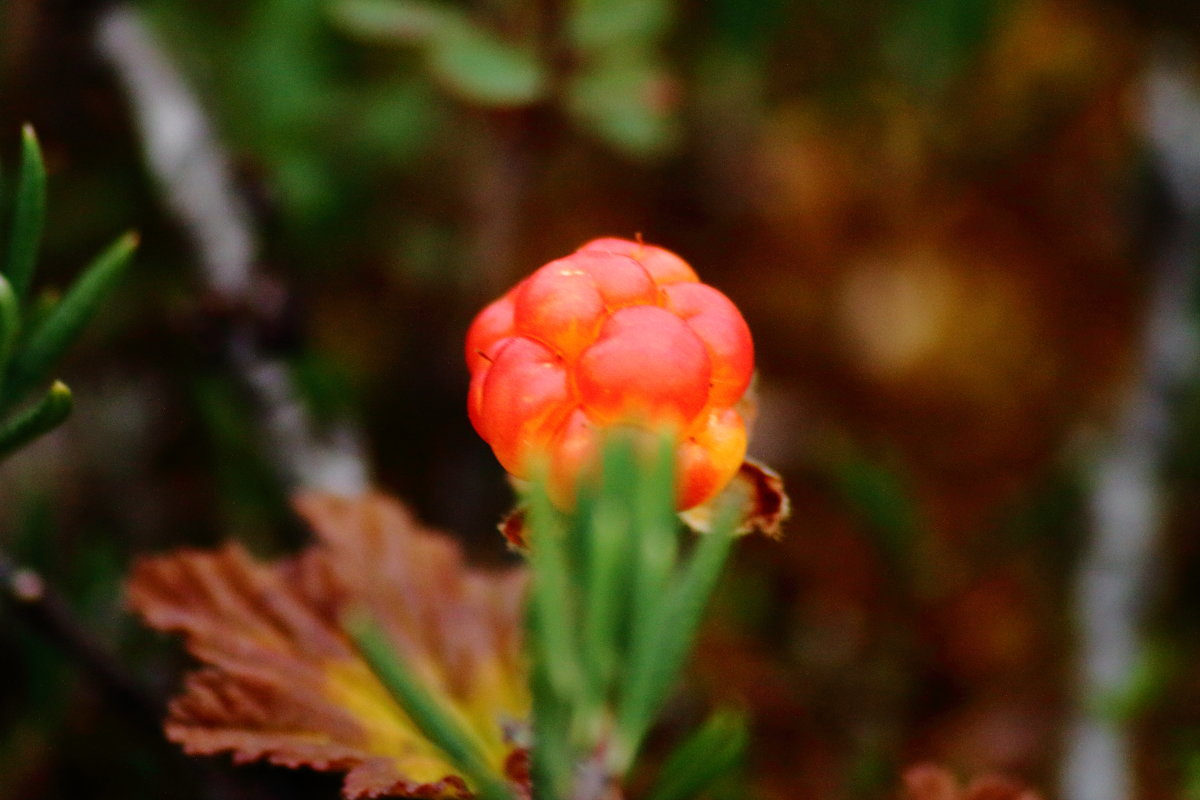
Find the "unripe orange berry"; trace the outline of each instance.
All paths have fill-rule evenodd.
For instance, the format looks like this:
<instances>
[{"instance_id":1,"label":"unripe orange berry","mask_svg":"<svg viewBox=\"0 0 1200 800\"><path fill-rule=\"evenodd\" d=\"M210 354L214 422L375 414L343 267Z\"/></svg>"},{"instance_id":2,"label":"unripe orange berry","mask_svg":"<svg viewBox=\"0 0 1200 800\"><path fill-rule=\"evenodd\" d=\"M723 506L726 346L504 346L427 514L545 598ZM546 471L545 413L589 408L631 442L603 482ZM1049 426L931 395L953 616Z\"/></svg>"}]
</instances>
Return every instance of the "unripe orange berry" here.
<instances>
[{"instance_id":1,"label":"unripe orange berry","mask_svg":"<svg viewBox=\"0 0 1200 800\"><path fill-rule=\"evenodd\" d=\"M691 267L671 251L634 241L610 238L591 241L571 255L546 264L480 313L471 325L466 342L466 361L472 376L468 405L471 422L509 473L526 478L533 459L541 457L551 466L550 491L560 505L570 505L581 471L595 458L601 430L613 424L672 430L678 437L678 508L687 509L714 497L737 472L745 457L746 424L736 409L751 382L754 349L749 331L736 306L717 290L700 283Z\"/></svg>"}]
</instances>

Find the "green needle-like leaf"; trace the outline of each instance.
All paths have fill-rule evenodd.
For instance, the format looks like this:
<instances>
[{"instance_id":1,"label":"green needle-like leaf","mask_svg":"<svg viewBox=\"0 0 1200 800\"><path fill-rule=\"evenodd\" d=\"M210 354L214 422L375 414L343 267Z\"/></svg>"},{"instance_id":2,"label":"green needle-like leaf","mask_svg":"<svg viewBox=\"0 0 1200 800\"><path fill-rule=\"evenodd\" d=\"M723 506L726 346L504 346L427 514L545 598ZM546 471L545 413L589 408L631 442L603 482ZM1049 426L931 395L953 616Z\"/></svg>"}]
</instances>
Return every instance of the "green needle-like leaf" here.
<instances>
[{"instance_id":1,"label":"green needle-like leaf","mask_svg":"<svg viewBox=\"0 0 1200 800\"><path fill-rule=\"evenodd\" d=\"M536 657L545 659L548 678L559 696L572 703L577 701L581 687L581 671L579 666L575 606L575 585L566 551L562 516L553 506L545 490L545 481L537 480L529 493L528 517L531 534L529 557L534 574L531 601L534 607L533 641Z\"/></svg>"},{"instance_id":2,"label":"green needle-like leaf","mask_svg":"<svg viewBox=\"0 0 1200 800\"><path fill-rule=\"evenodd\" d=\"M578 717L586 707L584 671L580 663L578 620L578 572L572 569L571 551L576 543L567 544L566 518L550 503L544 476L533 481L527 496L527 517L529 529L529 559L533 574L528 616L528 644L534 669L531 685L533 704L533 748L531 769L534 776L534 794L537 800L557 800L569 793L575 762L573 747Z\"/></svg>"},{"instance_id":3,"label":"green needle-like leaf","mask_svg":"<svg viewBox=\"0 0 1200 800\"><path fill-rule=\"evenodd\" d=\"M512 800L512 795L504 779L489 767L478 742L437 699L397 654L385 635L374 621L366 617L358 617L347 621L347 631L376 676L426 738L443 752L454 766L472 782L479 796L485 800Z\"/></svg>"},{"instance_id":4,"label":"green needle-like leaf","mask_svg":"<svg viewBox=\"0 0 1200 800\"><path fill-rule=\"evenodd\" d=\"M618 638L621 620L628 600L630 553L637 546L629 499L635 494L639 473L635 443L629 436L611 436L604 449L602 480L596 498L581 498L576 513L578 529L576 536L583 544L584 561L582 565L585 590L582 639L583 661L589 673L589 710L598 709L607 701L621 648Z\"/></svg>"},{"instance_id":5,"label":"green needle-like leaf","mask_svg":"<svg viewBox=\"0 0 1200 800\"><path fill-rule=\"evenodd\" d=\"M10 284L4 276L0 274L0 402L4 395L3 376L12 353L19 333L21 320L18 300Z\"/></svg>"},{"instance_id":6,"label":"green needle-like leaf","mask_svg":"<svg viewBox=\"0 0 1200 800\"><path fill-rule=\"evenodd\" d=\"M722 512L712 532L700 535L694 553L674 576L665 598L657 607L655 623L648 628L654 635L643 635L634 640L627 671L625 689L618 715L618 737L613 758L614 769L620 774L628 770L653 719L676 681L692 645L706 606L720 576L735 537L736 520L741 510L740 503L731 502Z\"/></svg>"},{"instance_id":7,"label":"green needle-like leaf","mask_svg":"<svg viewBox=\"0 0 1200 800\"><path fill-rule=\"evenodd\" d=\"M537 640L541 636L536 606L531 606L528 611L527 629L533 645L532 671L531 680L533 746L531 750L531 787L533 800L555 800L568 795L575 762L570 735L572 710L556 691L550 678L547 659L542 656Z\"/></svg>"},{"instance_id":8,"label":"green needle-like leaf","mask_svg":"<svg viewBox=\"0 0 1200 800\"><path fill-rule=\"evenodd\" d=\"M666 435L659 441L654 461L643 472L635 490L630 495L634 501L637 555L633 589L632 641L634 649L640 640L657 638L658 609L668 594L668 582L678 559L680 525L675 506L675 444L673 436Z\"/></svg>"},{"instance_id":9,"label":"green needle-like leaf","mask_svg":"<svg viewBox=\"0 0 1200 800\"><path fill-rule=\"evenodd\" d=\"M656 781L644 800L688 800L697 796L718 778L737 765L744 753L749 738L743 715L730 711L716 713L674 751L662 768Z\"/></svg>"},{"instance_id":10,"label":"green needle-like leaf","mask_svg":"<svg viewBox=\"0 0 1200 800\"><path fill-rule=\"evenodd\" d=\"M138 243L137 234L129 233L119 239L98 257L93 262L39 325L30 332L23 346L13 360L8 371L6 402L16 402L38 383L47 377L53 365L76 339L108 293L122 276Z\"/></svg>"},{"instance_id":11,"label":"green needle-like leaf","mask_svg":"<svg viewBox=\"0 0 1200 800\"><path fill-rule=\"evenodd\" d=\"M0 460L21 447L58 426L69 416L73 405L71 392L67 386L61 382L55 382L44 397L37 403L0 426Z\"/></svg>"},{"instance_id":12,"label":"green needle-like leaf","mask_svg":"<svg viewBox=\"0 0 1200 800\"><path fill-rule=\"evenodd\" d=\"M18 298L23 301L28 295L33 275L44 223L45 209L45 168L37 138L31 125L26 125L23 130L22 141L21 164L9 231L9 239L4 261L4 272Z\"/></svg>"}]
</instances>

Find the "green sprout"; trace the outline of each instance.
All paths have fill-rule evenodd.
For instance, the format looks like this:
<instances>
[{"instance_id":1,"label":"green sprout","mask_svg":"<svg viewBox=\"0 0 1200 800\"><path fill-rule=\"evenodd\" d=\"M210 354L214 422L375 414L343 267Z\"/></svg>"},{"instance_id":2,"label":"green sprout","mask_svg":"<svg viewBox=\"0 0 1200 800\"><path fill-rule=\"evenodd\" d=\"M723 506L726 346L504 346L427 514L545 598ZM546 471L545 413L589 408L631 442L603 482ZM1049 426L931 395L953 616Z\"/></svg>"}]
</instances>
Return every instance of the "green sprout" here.
<instances>
[{"instance_id":1,"label":"green sprout","mask_svg":"<svg viewBox=\"0 0 1200 800\"><path fill-rule=\"evenodd\" d=\"M102 302L126 270L139 241L136 233L126 233L94 259L69 289L57 300L31 300L31 292L44 225L46 201L46 174L40 147L31 125L23 128L20 166L11 206L7 235L0 245L0 388L0 460L61 424L71 412L72 396L68 386L55 380L40 397L19 408L29 395L48 381L53 366L77 339Z\"/></svg>"},{"instance_id":2,"label":"green sprout","mask_svg":"<svg viewBox=\"0 0 1200 800\"><path fill-rule=\"evenodd\" d=\"M668 436L647 448L646 436L609 435L602 452L599 481L583 487L575 509L565 512L551 504L545 478L532 481L523 500L532 584L527 602L526 649L529 656L532 709L531 785L534 800L581 800L604 797L608 787L622 785L635 766L641 745L681 674L711 596L731 549L742 503L733 497L721 510L712 531L695 537L686 533L676 513L673 443ZM436 699L369 621L357 619L348 625L350 634L380 680L413 721L486 800L515 797L502 776L486 766L469 734L438 706ZM738 712L719 711L670 755L647 796L651 800L684 800L695 797L739 763L747 741L746 724Z\"/></svg>"}]
</instances>

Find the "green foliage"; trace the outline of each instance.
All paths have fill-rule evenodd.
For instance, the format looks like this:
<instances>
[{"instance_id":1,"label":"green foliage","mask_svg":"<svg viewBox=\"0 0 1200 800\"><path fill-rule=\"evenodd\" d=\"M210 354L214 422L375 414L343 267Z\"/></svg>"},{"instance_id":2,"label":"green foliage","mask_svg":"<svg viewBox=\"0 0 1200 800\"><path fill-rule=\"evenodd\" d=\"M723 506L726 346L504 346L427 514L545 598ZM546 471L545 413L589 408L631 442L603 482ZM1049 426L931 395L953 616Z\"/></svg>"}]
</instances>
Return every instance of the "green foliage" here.
<instances>
[{"instance_id":1,"label":"green foliage","mask_svg":"<svg viewBox=\"0 0 1200 800\"><path fill-rule=\"evenodd\" d=\"M136 234L126 234L96 258L58 302L51 305L29 299L44 223L46 200L46 173L36 135L30 125L23 129L21 160L5 251L4 270L0 274L0 459L61 424L69 415L72 405L71 391L62 382L55 382L39 400L5 420L3 416L48 378L54 365L81 334L83 330L127 268L137 244Z\"/></svg>"},{"instance_id":2,"label":"green foliage","mask_svg":"<svg viewBox=\"0 0 1200 800\"><path fill-rule=\"evenodd\" d=\"M19 302L11 285L4 275L0 273L0 376L4 375L17 341L20 331L21 318Z\"/></svg>"},{"instance_id":3,"label":"green foliage","mask_svg":"<svg viewBox=\"0 0 1200 800\"><path fill-rule=\"evenodd\" d=\"M44 225L45 207L45 170L38 142L32 127L26 125L22 132L21 166L11 218L9 239L6 250L5 273L17 297L23 301L28 295Z\"/></svg>"},{"instance_id":4,"label":"green foliage","mask_svg":"<svg viewBox=\"0 0 1200 800\"><path fill-rule=\"evenodd\" d=\"M646 800L687 800L697 795L740 762L748 743L748 732L745 719L735 712L723 711L715 714L674 751L662 768L654 785L646 796Z\"/></svg>"},{"instance_id":5,"label":"green foliage","mask_svg":"<svg viewBox=\"0 0 1200 800\"><path fill-rule=\"evenodd\" d=\"M361 617L347 621L347 629L374 673L426 738L445 753L449 761L469 777L482 800L504 800L511 797L502 777L489 768L480 746L448 710L441 706L436 697L419 679L393 649L385 633L369 618Z\"/></svg>"},{"instance_id":6,"label":"green foliage","mask_svg":"<svg viewBox=\"0 0 1200 800\"><path fill-rule=\"evenodd\" d=\"M1099 714L1113 720L1124 722L1134 720L1166 699L1171 681L1180 671L1179 654L1161 641L1150 641L1139 654L1136 661L1120 686L1098 700L1094 710Z\"/></svg>"},{"instance_id":7,"label":"green foliage","mask_svg":"<svg viewBox=\"0 0 1200 800\"><path fill-rule=\"evenodd\" d=\"M651 448L643 435L612 435L604 449L597 482L582 486L575 510L564 513L551 503L545 480L535 480L524 497L532 583L526 611L532 711L531 783L534 798L554 800L580 796L580 786L621 780L631 771L643 738L679 678L710 597L730 551L741 503L728 502L713 528L688 549L681 547L682 528L675 512L675 469L672 438L664 437ZM487 768L479 745L391 648L371 619L349 620L349 633L382 683L431 742L490 799L507 796L502 777ZM719 712L678 748L661 772L652 794L655 800L684 800L695 796L739 763L748 736L741 715Z\"/></svg>"},{"instance_id":8,"label":"green foliage","mask_svg":"<svg viewBox=\"0 0 1200 800\"><path fill-rule=\"evenodd\" d=\"M646 619L632 645L618 722L617 763L627 769L631 765L644 737L677 678L693 642L707 604L730 552L736 520L736 506L731 506L714 526L713 532L704 535L689 559L667 575L658 599L640 612Z\"/></svg>"},{"instance_id":9,"label":"green foliage","mask_svg":"<svg viewBox=\"0 0 1200 800\"><path fill-rule=\"evenodd\" d=\"M832 466L832 479L847 504L862 520L875 537L881 550L891 564L902 570L910 570L913 551L920 529L920 522L917 503L900 472L883 462L852 455Z\"/></svg>"},{"instance_id":10,"label":"green foliage","mask_svg":"<svg viewBox=\"0 0 1200 800\"><path fill-rule=\"evenodd\" d=\"M344 29L365 40L381 42L402 41L406 40L418 42L437 35L449 26L459 23L464 19L461 10L442 3L432 2L385 0L340 0L331 7L334 18Z\"/></svg>"},{"instance_id":11,"label":"green foliage","mask_svg":"<svg viewBox=\"0 0 1200 800\"><path fill-rule=\"evenodd\" d=\"M885 50L902 75L914 88L934 92L940 91L965 69L990 31L999 0L912 0L899 6L896 20L890 30L891 40Z\"/></svg>"},{"instance_id":12,"label":"green foliage","mask_svg":"<svg viewBox=\"0 0 1200 800\"><path fill-rule=\"evenodd\" d=\"M494 108L522 107L542 102L561 103L561 110L587 131L618 150L634 156L658 156L670 150L678 142L678 125L670 99L670 80L657 51L676 18L672 0L580 0L568 6L560 30L540 33L519 24L503 25L504 35L474 19L463 8L420 0L334 0L331 16L345 31L367 42L417 47L429 76L458 99L472 105ZM558 67L534 45L539 38L564 41L573 65L562 74L552 74ZM551 95L550 87L562 84L562 97Z\"/></svg>"},{"instance_id":13,"label":"green foliage","mask_svg":"<svg viewBox=\"0 0 1200 800\"><path fill-rule=\"evenodd\" d=\"M8 455L21 447L55 428L69 417L73 402L69 387L57 380L42 398L36 403L5 421L0 428L0 458Z\"/></svg>"},{"instance_id":14,"label":"green foliage","mask_svg":"<svg viewBox=\"0 0 1200 800\"><path fill-rule=\"evenodd\" d=\"M46 378L53 365L82 332L84 327L97 311L105 298L123 275L139 242L136 235L131 233L123 236L94 260L58 303L45 316L40 322L28 331L20 350L12 360L7 377L7 388L11 400L18 400L35 385Z\"/></svg>"},{"instance_id":15,"label":"green foliage","mask_svg":"<svg viewBox=\"0 0 1200 800\"><path fill-rule=\"evenodd\" d=\"M510 44L475 25L462 23L447 26L441 34L432 38L428 52L428 67L435 78L464 98L479 104L494 107L514 107L531 104L543 97L547 81L544 68L530 49Z\"/></svg>"},{"instance_id":16,"label":"green foliage","mask_svg":"<svg viewBox=\"0 0 1200 800\"><path fill-rule=\"evenodd\" d=\"M454 95L469 103L498 108L528 105L542 99L547 85L545 70L531 47L515 44L474 23L463 10L443 4L404 0L341 0L332 7L333 18L348 31L364 39L377 42L415 44L420 48L429 74Z\"/></svg>"},{"instance_id":17,"label":"green foliage","mask_svg":"<svg viewBox=\"0 0 1200 800\"><path fill-rule=\"evenodd\" d=\"M726 509L714 529L681 557L681 527L674 512L674 466L669 440L647 455L644 444L626 436L614 436L605 448L599 483L583 488L574 513L562 513L551 504L543 482L536 482L526 497L533 582L528 633L533 664L534 784L537 795L552 798L570 796L571 783L590 773L622 778L631 768L644 737L678 678L734 538L736 503Z\"/></svg>"},{"instance_id":18,"label":"green foliage","mask_svg":"<svg viewBox=\"0 0 1200 800\"><path fill-rule=\"evenodd\" d=\"M1186 800L1200 800L1200 750L1187 753L1183 767L1182 790L1182 797Z\"/></svg>"},{"instance_id":19,"label":"green foliage","mask_svg":"<svg viewBox=\"0 0 1200 800\"><path fill-rule=\"evenodd\" d=\"M173 41L172 54L179 58L204 101L209 101L223 138L270 190L271 208L286 231L304 243L296 263L326 265L345 255L347 243L368 237L362 226L371 219L368 210L399 169L410 167L425 149L440 119L430 87L402 67L382 75L347 56L345 38L331 23L328 0L267 0L219 9L168 0L149 0L144 6L164 40Z\"/></svg>"},{"instance_id":20,"label":"green foliage","mask_svg":"<svg viewBox=\"0 0 1200 800\"><path fill-rule=\"evenodd\" d=\"M574 81L569 90L569 106L573 114L601 139L623 151L639 156L655 156L666 152L678 141L679 127L666 98L657 99L656 95L669 92L669 79L664 69L647 53L632 53L622 50L598 58Z\"/></svg>"},{"instance_id":21,"label":"green foliage","mask_svg":"<svg viewBox=\"0 0 1200 800\"><path fill-rule=\"evenodd\" d=\"M643 43L655 41L666 34L674 21L675 11L672 0L576 0L572 3L567 25L570 40L579 51L587 54L609 52L616 48L628 47L630 43Z\"/></svg>"}]
</instances>

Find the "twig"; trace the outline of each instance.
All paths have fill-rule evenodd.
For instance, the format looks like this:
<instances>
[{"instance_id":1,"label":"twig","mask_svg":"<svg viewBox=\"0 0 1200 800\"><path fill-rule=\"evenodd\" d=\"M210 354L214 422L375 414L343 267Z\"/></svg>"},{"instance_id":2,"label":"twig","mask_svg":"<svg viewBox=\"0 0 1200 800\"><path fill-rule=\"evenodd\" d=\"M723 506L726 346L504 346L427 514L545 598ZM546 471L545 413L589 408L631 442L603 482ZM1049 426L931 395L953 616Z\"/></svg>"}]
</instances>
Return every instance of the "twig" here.
<instances>
[{"instance_id":1,"label":"twig","mask_svg":"<svg viewBox=\"0 0 1200 800\"><path fill-rule=\"evenodd\" d=\"M1164 501L1157 479L1170 433L1170 397L1197 369L1197 335L1189 314L1189 303L1195 292L1200 261L1200 99L1200 88L1188 75L1188 66L1161 53L1149 66L1146 77L1143 123L1153 157L1180 215L1157 260L1143 346L1142 373L1132 390L1108 449L1097 462L1088 508L1093 533L1075 586L1075 605L1081 627L1076 669L1079 685L1078 708L1068 733L1062 779L1063 800L1126 800L1134 795L1131 752L1125 723L1105 713L1102 705L1127 687L1142 654L1139 630L1155 564Z\"/></svg>"},{"instance_id":2,"label":"twig","mask_svg":"<svg viewBox=\"0 0 1200 800\"><path fill-rule=\"evenodd\" d=\"M151 742L168 745L162 734L162 721L166 715L167 701L137 679L102 643L91 635L61 595L35 570L19 566L4 552L0 550L0 597L12 609L13 613L39 635L60 649L72 665L79 668L106 696L111 705L137 725ZM286 787L278 786L270 774L238 775L236 781L227 766L185 758L173 746L163 751L171 768L187 781L203 780L214 800L276 800L288 795Z\"/></svg>"},{"instance_id":3,"label":"twig","mask_svg":"<svg viewBox=\"0 0 1200 800\"><path fill-rule=\"evenodd\" d=\"M116 658L89 634L61 597L34 570L19 567L0 551L0 591L16 613L34 629L61 648L73 662L81 665L111 698L114 704L147 730L158 736L165 707L163 699L154 696L142 685L135 681Z\"/></svg>"},{"instance_id":4,"label":"twig","mask_svg":"<svg viewBox=\"0 0 1200 800\"><path fill-rule=\"evenodd\" d=\"M112 66L127 97L139 129L148 166L158 183L165 202L183 225L196 250L204 283L230 308L250 309L256 307L256 292L261 278L254 266L259 247L250 212L238 192L229 157L225 154L197 98L134 8L118 3L103 13L96 28L96 46ZM261 349L252 321L239 321L230 328L227 345L234 369L256 397L267 442L266 448L283 478L294 486L323 489L344 494L360 494L370 484L359 435L349 423L336 424L329 432L319 432L299 393L286 363Z\"/></svg>"}]
</instances>

